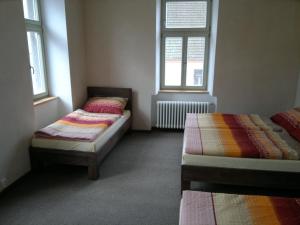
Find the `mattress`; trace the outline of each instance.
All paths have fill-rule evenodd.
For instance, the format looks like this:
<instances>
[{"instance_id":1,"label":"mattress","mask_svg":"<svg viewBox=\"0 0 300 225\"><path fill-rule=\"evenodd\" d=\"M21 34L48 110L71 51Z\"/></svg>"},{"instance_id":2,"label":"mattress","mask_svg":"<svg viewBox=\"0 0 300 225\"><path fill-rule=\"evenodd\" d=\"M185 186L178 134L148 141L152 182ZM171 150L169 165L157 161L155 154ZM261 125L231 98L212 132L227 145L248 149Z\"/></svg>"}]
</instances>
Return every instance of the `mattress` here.
<instances>
[{"instance_id":1,"label":"mattress","mask_svg":"<svg viewBox=\"0 0 300 225\"><path fill-rule=\"evenodd\" d=\"M275 224L280 225L296 225L300 224L300 199L294 198L272 197L267 196L245 195L215 193L191 191L184 191L183 194L180 207L180 225L226 225L241 224L250 225L254 224L267 225Z\"/></svg>"},{"instance_id":2,"label":"mattress","mask_svg":"<svg viewBox=\"0 0 300 225\"><path fill-rule=\"evenodd\" d=\"M33 147L44 148L54 149L67 150L71 150L85 152L95 152L103 146L122 126L130 117L131 116L131 112L129 110L125 110L123 115L114 123L109 127L101 134L97 138L94 142L80 141L58 140L47 139L43 138L33 138L32 141L32 145Z\"/></svg>"},{"instance_id":3,"label":"mattress","mask_svg":"<svg viewBox=\"0 0 300 225\"><path fill-rule=\"evenodd\" d=\"M197 155L187 154L183 149L182 165L203 166L221 168L251 169L256 170L274 171L293 172L300 172L300 160L263 159L259 158L260 159L250 158L241 158L229 157L215 156ZM262 118L266 123L273 128L273 131L277 131L278 135L284 140L285 140L288 145L298 152L300 156L300 143L294 139L284 130L267 118ZM182 145L185 146L185 143Z\"/></svg>"}]
</instances>

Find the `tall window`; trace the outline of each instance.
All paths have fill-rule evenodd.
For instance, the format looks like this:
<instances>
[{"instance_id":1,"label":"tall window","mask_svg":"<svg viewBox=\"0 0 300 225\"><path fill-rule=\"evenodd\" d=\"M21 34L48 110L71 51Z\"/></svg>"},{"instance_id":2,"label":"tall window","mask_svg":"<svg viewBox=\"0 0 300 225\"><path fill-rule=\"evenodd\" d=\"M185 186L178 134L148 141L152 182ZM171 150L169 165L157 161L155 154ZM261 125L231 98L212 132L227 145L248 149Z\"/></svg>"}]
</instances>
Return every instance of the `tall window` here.
<instances>
[{"instance_id":1,"label":"tall window","mask_svg":"<svg viewBox=\"0 0 300 225\"><path fill-rule=\"evenodd\" d=\"M47 96L48 92L46 79L45 66L44 52L43 43L43 36L41 18L39 3L39 0L23 0L23 5L25 21L27 34L28 47L29 51L30 65L33 88L34 97L35 99Z\"/></svg>"},{"instance_id":2,"label":"tall window","mask_svg":"<svg viewBox=\"0 0 300 225\"><path fill-rule=\"evenodd\" d=\"M207 69L208 65L208 56L210 28L210 22L211 0L162 0L162 16L161 31L162 35L161 44L161 89L190 90L207 90L207 79L208 73Z\"/></svg>"}]
</instances>

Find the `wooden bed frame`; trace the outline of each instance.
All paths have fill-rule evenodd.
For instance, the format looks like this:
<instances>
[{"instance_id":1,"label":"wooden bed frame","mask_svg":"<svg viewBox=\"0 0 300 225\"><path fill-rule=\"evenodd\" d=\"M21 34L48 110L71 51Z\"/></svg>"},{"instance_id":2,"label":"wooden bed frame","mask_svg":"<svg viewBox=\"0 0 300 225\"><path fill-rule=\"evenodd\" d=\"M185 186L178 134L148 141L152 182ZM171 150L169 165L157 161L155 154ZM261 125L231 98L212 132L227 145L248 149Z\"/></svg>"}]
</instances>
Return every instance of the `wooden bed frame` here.
<instances>
[{"instance_id":1,"label":"wooden bed frame","mask_svg":"<svg viewBox=\"0 0 300 225\"><path fill-rule=\"evenodd\" d=\"M271 188L287 190L300 190L300 172L289 172L271 171L248 169L226 168L215 167L213 166L201 166L187 165L182 163L181 168L181 191L191 189L191 181L198 181L207 183L218 184L236 185L243 186L255 187L264 188Z\"/></svg>"},{"instance_id":2,"label":"wooden bed frame","mask_svg":"<svg viewBox=\"0 0 300 225\"><path fill-rule=\"evenodd\" d=\"M83 152L72 150L63 150L42 148L30 147L30 157L31 161L32 169L36 170L42 167L47 163L53 163L74 165L87 166L88 168L88 178L93 180L98 179L99 175L99 167L101 163L108 154L117 143L127 131L131 128L132 118L132 88L122 88L100 87L88 87L87 90L88 98L95 97L123 97L128 99L128 101L125 109L131 111L131 116L118 130L104 145L101 149L99 149L95 152Z\"/></svg>"}]
</instances>

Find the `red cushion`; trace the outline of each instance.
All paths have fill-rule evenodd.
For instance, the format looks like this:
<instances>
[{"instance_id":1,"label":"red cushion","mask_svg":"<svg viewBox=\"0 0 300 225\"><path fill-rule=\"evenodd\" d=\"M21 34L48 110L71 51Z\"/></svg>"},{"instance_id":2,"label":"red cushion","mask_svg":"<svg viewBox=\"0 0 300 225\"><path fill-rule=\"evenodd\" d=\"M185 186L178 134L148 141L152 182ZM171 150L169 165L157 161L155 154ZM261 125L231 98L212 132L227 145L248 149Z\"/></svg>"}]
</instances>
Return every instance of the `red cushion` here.
<instances>
[{"instance_id":1,"label":"red cushion","mask_svg":"<svg viewBox=\"0 0 300 225\"><path fill-rule=\"evenodd\" d=\"M296 108L294 109L292 109L285 112L281 112L276 114L271 117L272 121L273 121L282 127L293 137L299 141L300 141L300 109Z\"/></svg>"},{"instance_id":2,"label":"red cushion","mask_svg":"<svg viewBox=\"0 0 300 225\"><path fill-rule=\"evenodd\" d=\"M96 98L91 98L85 105L83 109L88 112L97 113L103 113L118 114L122 115L128 99L116 97L94 97Z\"/></svg>"}]
</instances>

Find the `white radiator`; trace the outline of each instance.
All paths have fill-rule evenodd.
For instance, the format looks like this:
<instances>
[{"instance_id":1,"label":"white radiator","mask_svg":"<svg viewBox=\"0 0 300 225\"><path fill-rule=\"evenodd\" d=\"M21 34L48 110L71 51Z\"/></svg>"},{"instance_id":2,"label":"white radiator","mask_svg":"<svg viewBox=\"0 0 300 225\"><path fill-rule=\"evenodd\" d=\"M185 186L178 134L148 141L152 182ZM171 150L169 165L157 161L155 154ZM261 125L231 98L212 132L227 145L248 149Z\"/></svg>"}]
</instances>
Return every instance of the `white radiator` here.
<instances>
[{"instance_id":1,"label":"white radiator","mask_svg":"<svg viewBox=\"0 0 300 225\"><path fill-rule=\"evenodd\" d=\"M209 111L209 107L210 103L208 102L201 102L179 101L157 101L157 108L156 127L159 128L179 129L183 129L184 127L187 112L188 113L208 113Z\"/></svg>"}]
</instances>

